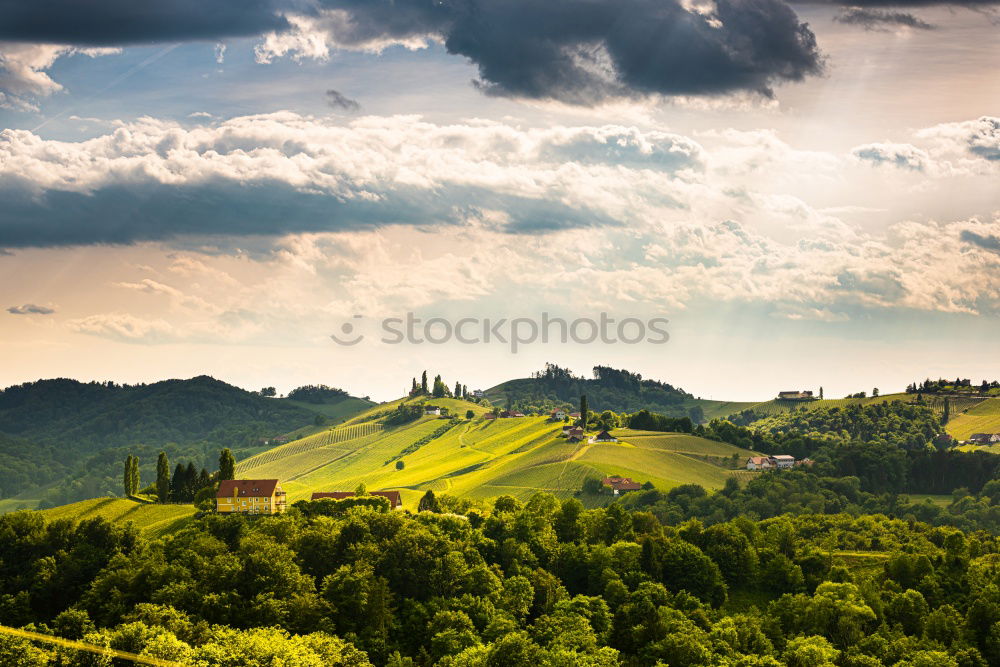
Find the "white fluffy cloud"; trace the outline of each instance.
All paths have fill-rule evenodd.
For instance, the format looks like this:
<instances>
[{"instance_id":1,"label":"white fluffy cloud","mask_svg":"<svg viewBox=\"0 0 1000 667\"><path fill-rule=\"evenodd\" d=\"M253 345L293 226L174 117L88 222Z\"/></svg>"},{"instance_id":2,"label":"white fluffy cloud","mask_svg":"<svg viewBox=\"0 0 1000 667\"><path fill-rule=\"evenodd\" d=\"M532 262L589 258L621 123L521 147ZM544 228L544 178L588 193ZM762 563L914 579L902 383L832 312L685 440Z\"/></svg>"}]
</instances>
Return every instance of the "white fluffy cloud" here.
<instances>
[{"instance_id":1,"label":"white fluffy cloud","mask_svg":"<svg viewBox=\"0 0 1000 667\"><path fill-rule=\"evenodd\" d=\"M981 189L981 172L955 166L974 160L992 170L991 160L955 147L971 134L983 145L982 123L913 134L926 165L952 164L952 168L874 170L856 157L796 149L772 131L711 131L688 137L666 131L613 125L535 128L477 119L445 126L409 116L358 118L350 122L283 112L189 126L148 118L118 125L108 134L80 142L47 141L28 131L5 130L0 136L0 185L12 203L0 217L0 245L62 245L78 243L165 241L181 251L154 274L121 275L110 283L118 293L149 302L146 314L112 312L73 319L74 331L131 341L264 341L279 337L321 338L317 323L353 314L371 315L460 303L477 310L502 302L537 308L588 301L594 306L676 311L712 301L766 305L775 317L837 321L867 309L905 309L959 313L998 313L1000 288L1000 199L994 190L980 216L900 215L884 226L858 223L870 211L941 198L958 185ZM42 215L73 196L72 221ZM857 199L857 192L883 197L880 209ZM129 218L115 217L115 198L125 198ZM12 211L35 215L27 227ZM194 207L178 210L176 201L193 201ZM221 244L214 254L196 250ZM893 187L872 186L881 177Z\"/></svg>"},{"instance_id":2,"label":"white fluffy cloud","mask_svg":"<svg viewBox=\"0 0 1000 667\"><path fill-rule=\"evenodd\" d=\"M22 111L37 110L37 99L48 96L63 89L62 85L53 80L46 71L62 56L78 53L92 57L119 53L121 49L109 48L91 48L81 49L64 45L0 42L0 109L9 109Z\"/></svg>"}]
</instances>

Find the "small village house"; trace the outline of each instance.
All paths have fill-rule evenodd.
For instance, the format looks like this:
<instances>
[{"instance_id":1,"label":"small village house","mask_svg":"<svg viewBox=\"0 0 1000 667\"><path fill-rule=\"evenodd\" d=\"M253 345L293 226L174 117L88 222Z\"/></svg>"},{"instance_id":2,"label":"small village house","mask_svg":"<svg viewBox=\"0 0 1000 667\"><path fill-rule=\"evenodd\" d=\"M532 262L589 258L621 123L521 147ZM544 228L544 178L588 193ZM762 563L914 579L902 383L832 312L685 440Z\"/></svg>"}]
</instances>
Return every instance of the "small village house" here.
<instances>
[{"instance_id":1,"label":"small village house","mask_svg":"<svg viewBox=\"0 0 1000 667\"><path fill-rule=\"evenodd\" d=\"M598 434L589 439L591 443L614 443L618 442L618 439L611 435L605 430L603 430Z\"/></svg>"},{"instance_id":2,"label":"small village house","mask_svg":"<svg viewBox=\"0 0 1000 667\"><path fill-rule=\"evenodd\" d=\"M370 491L367 495L378 497L383 497L389 500L391 509L397 510L402 508L402 501L400 492L396 490L388 491ZM331 492L313 492L310 499L314 501L324 499L342 500L348 498L356 497L357 493L348 491L335 491Z\"/></svg>"},{"instance_id":3,"label":"small village house","mask_svg":"<svg viewBox=\"0 0 1000 667\"><path fill-rule=\"evenodd\" d=\"M776 467L770 457L764 456L755 456L753 457L749 457L746 462L746 470L768 470Z\"/></svg>"},{"instance_id":4,"label":"small village house","mask_svg":"<svg viewBox=\"0 0 1000 667\"><path fill-rule=\"evenodd\" d=\"M584 430L579 427L573 427L564 431L568 437L577 437L582 439L584 435Z\"/></svg>"},{"instance_id":5,"label":"small village house","mask_svg":"<svg viewBox=\"0 0 1000 667\"><path fill-rule=\"evenodd\" d=\"M440 407L433 405L425 405L424 412L425 415L440 415L441 411Z\"/></svg>"},{"instance_id":6,"label":"small village house","mask_svg":"<svg viewBox=\"0 0 1000 667\"><path fill-rule=\"evenodd\" d=\"M562 410L553 410L549 418L554 421L563 421L567 417L567 413Z\"/></svg>"},{"instance_id":7,"label":"small village house","mask_svg":"<svg viewBox=\"0 0 1000 667\"><path fill-rule=\"evenodd\" d=\"M812 390L802 391L795 390L793 391L780 391L778 394L778 400L812 400L814 397Z\"/></svg>"},{"instance_id":8,"label":"small village house","mask_svg":"<svg viewBox=\"0 0 1000 667\"><path fill-rule=\"evenodd\" d=\"M216 497L216 509L218 513L227 514L231 513L254 514L278 514L283 512L287 509L286 496L277 479L265 479L261 480L224 480L220 482Z\"/></svg>"},{"instance_id":9,"label":"small village house","mask_svg":"<svg viewBox=\"0 0 1000 667\"><path fill-rule=\"evenodd\" d=\"M781 469L788 469L793 467L795 463L795 458L790 455L775 455L771 457L775 464L776 468Z\"/></svg>"},{"instance_id":10,"label":"small village house","mask_svg":"<svg viewBox=\"0 0 1000 667\"><path fill-rule=\"evenodd\" d=\"M611 476L603 479L602 482L603 487L610 489L613 495L617 496L627 492L637 491L642 488L640 484L628 477Z\"/></svg>"}]
</instances>

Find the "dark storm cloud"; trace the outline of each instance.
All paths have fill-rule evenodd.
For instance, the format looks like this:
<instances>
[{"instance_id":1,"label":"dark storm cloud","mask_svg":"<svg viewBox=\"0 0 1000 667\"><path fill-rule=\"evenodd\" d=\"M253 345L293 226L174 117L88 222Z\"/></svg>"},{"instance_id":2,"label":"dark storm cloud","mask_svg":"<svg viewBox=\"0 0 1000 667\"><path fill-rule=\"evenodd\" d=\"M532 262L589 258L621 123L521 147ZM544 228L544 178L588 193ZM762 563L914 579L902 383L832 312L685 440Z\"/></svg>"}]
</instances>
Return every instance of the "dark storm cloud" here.
<instances>
[{"instance_id":1,"label":"dark storm cloud","mask_svg":"<svg viewBox=\"0 0 1000 667\"><path fill-rule=\"evenodd\" d=\"M46 315L55 313L54 309L48 307L35 305L36 304L25 304L21 306L12 306L7 308L7 312L14 315L35 314Z\"/></svg>"},{"instance_id":2,"label":"dark storm cloud","mask_svg":"<svg viewBox=\"0 0 1000 667\"><path fill-rule=\"evenodd\" d=\"M555 229L618 226L621 222L583 206L530 198L474 187L454 186L432 190L416 187L398 187L378 198L346 198L301 190L284 183L274 182L247 185L222 181L190 186L155 184L107 186L87 194L48 190L42 197L0 187L0 245L10 248L113 244L127 245L143 241L168 241L195 237L214 239L236 236L280 236L284 234L373 229L385 226L457 225L485 210L503 210L509 217L498 229L514 233L535 233Z\"/></svg>"},{"instance_id":3,"label":"dark storm cloud","mask_svg":"<svg viewBox=\"0 0 1000 667\"><path fill-rule=\"evenodd\" d=\"M255 35L265 32L288 29L288 23L279 12L295 9L297 3L281 0L0 0L0 40L23 42L38 42L88 46L115 46L172 41L206 40Z\"/></svg>"},{"instance_id":4,"label":"dark storm cloud","mask_svg":"<svg viewBox=\"0 0 1000 667\"><path fill-rule=\"evenodd\" d=\"M652 94L715 94L749 91L770 95L772 85L821 73L822 63L814 34L783 0L719 0L703 13L685 7L680 0L164 0L153 2L117 0L0 0L0 41L38 42L85 46L109 46L172 41L209 40L287 31L290 16L307 16L330 32L338 46L350 48L405 39L432 38L442 40L449 52L469 58L479 68L478 86L488 94L591 104L609 97L630 97Z\"/></svg>"},{"instance_id":5,"label":"dark storm cloud","mask_svg":"<svg viewBox=\"0 0 1000 667\"><path fill-rule=\"evenodd\" d=\"M327 102L329 106L351 112L355 112L359 111L361 107L359 103L355 100L347 97L335 89L328 89L326 93Z\"/></svg>"},{"instance_id":6,"label":"dark storm cloud","mask_svg":"<svg viewBox=\"0 0 1000 667\"><path fill-rule=\"evenodd\" d=\"M875 31L884 31L891 27L901 26L924 30L933 30L935 26L910 13L906 12L872 9L861 7L850 7L844 9L834 20L840 23L863 26L866 30Z\"/></svg>"},{"instance_id":7,"label":"dark storm cloud","mask_svg":"<svg viewBox=\"0 0 1000 667\"><path fill-rule=\"evenodd\" d=\"M453 0L433 3L422 0L396 0L391 3L366 0L321 0L324 8L344 11L351 19L336 26L334 36L341 46L362 46L368 43L433 36L442 40L449 52L467 57L480 68L478 86L488 94L591 104L610 97L656 94L719 94L744 90L770 95L773 83L796 81L821 72L822 64L814 34L782 0L719 0L710 15L690 11L675 0Z\"/></svg>"},{"instance_id":8,"label":"dark storm cloud","mask_svg":"<svg viewBox=\"0 0 1000 667\"><path fill-rule=\"evenodd\" d=\"M993 235L981 235L969 230L962 230L960 237L962 241L975 245L984 249L993 251L1000 252L1000 237Z\"/></svg>"}]
</instances>

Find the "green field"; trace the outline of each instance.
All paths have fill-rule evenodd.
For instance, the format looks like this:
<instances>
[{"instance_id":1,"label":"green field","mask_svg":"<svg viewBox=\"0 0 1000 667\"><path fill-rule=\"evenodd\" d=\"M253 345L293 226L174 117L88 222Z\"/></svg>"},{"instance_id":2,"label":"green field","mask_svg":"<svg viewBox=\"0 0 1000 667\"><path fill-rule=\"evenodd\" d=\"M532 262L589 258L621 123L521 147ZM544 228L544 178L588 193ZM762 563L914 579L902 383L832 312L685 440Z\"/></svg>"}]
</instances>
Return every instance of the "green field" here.
<instances>
[{"instance_id":1,"label":"green field","mask_svg":"<svg viewBox=\"0 0 1000 667\"><path fill-rule=\"evenodd\" d=\"M709 488L720 488L731 474L732 456L742 459L753 452L689 435L620 430L621 442L604 444L570 443L561 434L563 423L537 417L485 420L486 408L456 399L426 399L430 403L448 408L458 421L428 416L399 427L385 428L377 421L404 400L377 405L353 417L345 425L314 434L237 463L238 477L280 479L290 502L308 498L313 491L351 491L363 482L369 490L400 489L406 507L412 508L426 490L476 498L487 498L508 494L524 499L541 489L566 498L578 491L586 478L619 473L664 489L695 482ZM464 418L469 408L476 414L470 421Z\"/></svg>"},{"instance_id":2,"label":"green field","mask_svg":"<svg viewBox=\"0 0 1000 667\"><path fill-rule=\"evenodd\" d=\"M1000 433L1000 398L991 398L980 402L957 415L952 411L953 416L946 426L946 431L954 437L960 440L964 440L974 433Z\"/></svg>"},{"instance_id":3,"label":"green field","mask_svg":"<svg viewBox=\"0 0 1000 667\"><path fill-rule=\"evenodd\" d=\"M114 523L133 522L142 532L151 536L158 536L175 530L186 522L195 512L193 505L163 505L139 502L122 498L96 498L40 511L47 520L67 519L82 520L97 517L102 517Z\"/></svg>"},{"instance_id":4,"label":"green field","mask_svg":"<svg viewBox=\"0 0 1000 667\"><path fill-rule=\"evenodd\" d=\"M694 399L684 404L686 408L697 406L701 407L706 421L718 418L724 418L730 415L752 408L760 403L752 401L748 402L722 401L703 399Z\"/></svg>"},{"instance_id":5,"label":"green field","mask_svg":"<svg viewBox=\"0 0 1000 667\"><path fill-rule=\"evenodd\" d=\"M278 399L291 405L316 412L324 416L331 422L336 424L347 420L362 412L369 410L375 403L366 399L349 396L343 400L329 404L325 403L319 404L287 399Z\"/></svg>"}]
</instances>

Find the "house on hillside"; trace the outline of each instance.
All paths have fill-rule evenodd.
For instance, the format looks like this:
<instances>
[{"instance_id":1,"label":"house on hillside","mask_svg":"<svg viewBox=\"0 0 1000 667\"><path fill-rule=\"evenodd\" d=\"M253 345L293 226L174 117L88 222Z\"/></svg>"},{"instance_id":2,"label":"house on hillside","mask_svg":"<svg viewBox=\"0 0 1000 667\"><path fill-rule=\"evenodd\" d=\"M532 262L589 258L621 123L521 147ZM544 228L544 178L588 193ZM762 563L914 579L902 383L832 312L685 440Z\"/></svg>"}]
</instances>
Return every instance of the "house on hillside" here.
<instances>
[{"instance_id":1,"label":"house on hillside","mask_svg":"<svg viewBox=\"0 0 1000 667\"><path fill-rule=\"evenodd\" d=\"M603 479L602 482L603 487L610 489L613 495L619 495L627 492L641 490L641 485L627 477L611 476Z\"/></svg>"},{"instance_id":2,"label":"house on hillside","mask_svg":"<svg viewBox=\"0 0 1000 667\"><path fill-rule=\"evenodd\" d=\"M582 439L584 435L584 430L579 427L573 427L564 431L568 437L577 437Z\"/></svg>"},{"instance_id":3,"label":"house on hillside","mask_svg":"<svg viewBox=\"0 0 1000 667\"><path fill-rule=\"evenodd\" d=\"M996 434L992 434L990 440L990 444L995 444L1000 443L1000 433L994 433Z\"/></svg>"},{"instance_id":4,"label":"house on hillside","mask_svg":"<svg viewBox=\"0 0 1000 667\"><path fill-rule=\"evenodd\" d=\"M795 467L812 467L815 462L809 458L805 458L803 459L795 461Z\"/></svg>"},{"instance_id":5,"label":"house on hillside","mask_svg":"<svg viewBox=\"0 0 1000 667\"><path fill-rule=\"evenodd\" d=\"M277 479L264 479L262 480L221 480L216 496L216 512L224 514L234 513L249 514L279 514L287 510L286 496Z\"/></svg>"},{"instance_id":6,"label":"house on hillside","mask_svg":"<svg viewBox=\"0 0 1000 667\"><path fill-rule=\"evenodd\" d=\"M525 414L521 412L517 411L514 411L509 414L510 417L516 418L520 418L525 417Z\"/></svg>"},{"instance_id":7,"label":"house on hillside","mask_svg":"<svg viewBox=\"0 0 1000 667\"><path fill-rule=\"evenodd\" d=\"M425 415L441 415L441 408L437 406L431 405L425 405L424 412Z\"/></svg>"},{"instance_id":8,"label":"house on hillside","mask_svg":"<svg viewBox=\"0 0 1000 667\"><path fill-rule=\"evenodd\" d=\"M475 398L479 399L484 398L485 394L484 390L478 389L472 391L472 394Z\"/></svg>"},{"instance_id":9,"label":"house on hillside","mask_svg":"<svg viewBox=\"0 0 1000 667\"><path fill-rule=\"evenodd\" d=\"M618 439L609 434L607 430L603 430L598 434L589 439L591 443L614 443L618 442Z\"/></svg>"},{"instance_id":10,"label":"house on hillside","mask_svg":"<svg viewBox=\"0 0 1000 667\"><path fill-rule=\"evenodd\" d=\"M775 468L776 465L769 456L755 456L753 457L749 457L746 462L746 470L769 470Z\"/></svg>"},{"instance_id":11,"label":"house on hillside","mask_svg":"<svg viewBox=\"0 0 1000 667\"><path fill-rule=\"evenodd\" d=\"M812 390L802 391L794 390L796 391L780 391L778 394L778 400L813 400L814 396Z\"/></svg>"},{"instance_id":12,"label":"house on hillside","mask_svg":"<svg viewBox=\"0 0 1000 667\"><path fill-rule=\"evenodd\" d=\"M402 509L401 493L397 490L391 490L389 491L372 491L368 492L369 496L382 497L389 499L391 509L397 510ZM336 491L334 492L313 492L311 498L314 501L324 499L329 499L342 500L347 498L356 497L356 493L348 491Z\"/></svg>"},{"instance_id":13,"label":"house on hillside","mask_svg":"<svg viewBox=\"0 0 1000 667\"><path fill-rule=\"evenodd\" d=\"M572 412L568 414L571 419L579 419L582 415L578 412Z\"/></svg>"},{"instance_id":14,"label":"house on hillside","mask_svg":"<svg viewBox=\"0 0 1000 667\"><path fill-rule=\"evenodd\" d=\"M976 433L969 436L967 442L974 444L990 444L992 436L992 434L984 433Z\"/></svg>"},{"instance_id":15,"label":"house on hillside","mask_svg":"<svg viewBox=\"0 0 1000 667\"><path fill-rule=\"evenodd\" d=\"M795 466L795 458L790 455L775 455L771 457L777 469L789 469Z\"/></svg>"},{"instance_id":16,"label":"house on hillside","mask_svg":"<svg viewBox=\"0 0 1000 667\"><path fill-rule=\"evenodd\" d=\"M553 421L562 421L566 418L567 414L562 410L553 410L549 418Z\"/></svg>"},{"instance_id":17,"label":"house on hillside","mask_svg":"<svg viewBox=\"0 0 1000 667\"><path fill-rule=\"evenodd\" d=\"M484 415L484 419L489 420L493 420L497 419L497 415L495 413L489 412Z\"/></svg>"}]
</instances>

